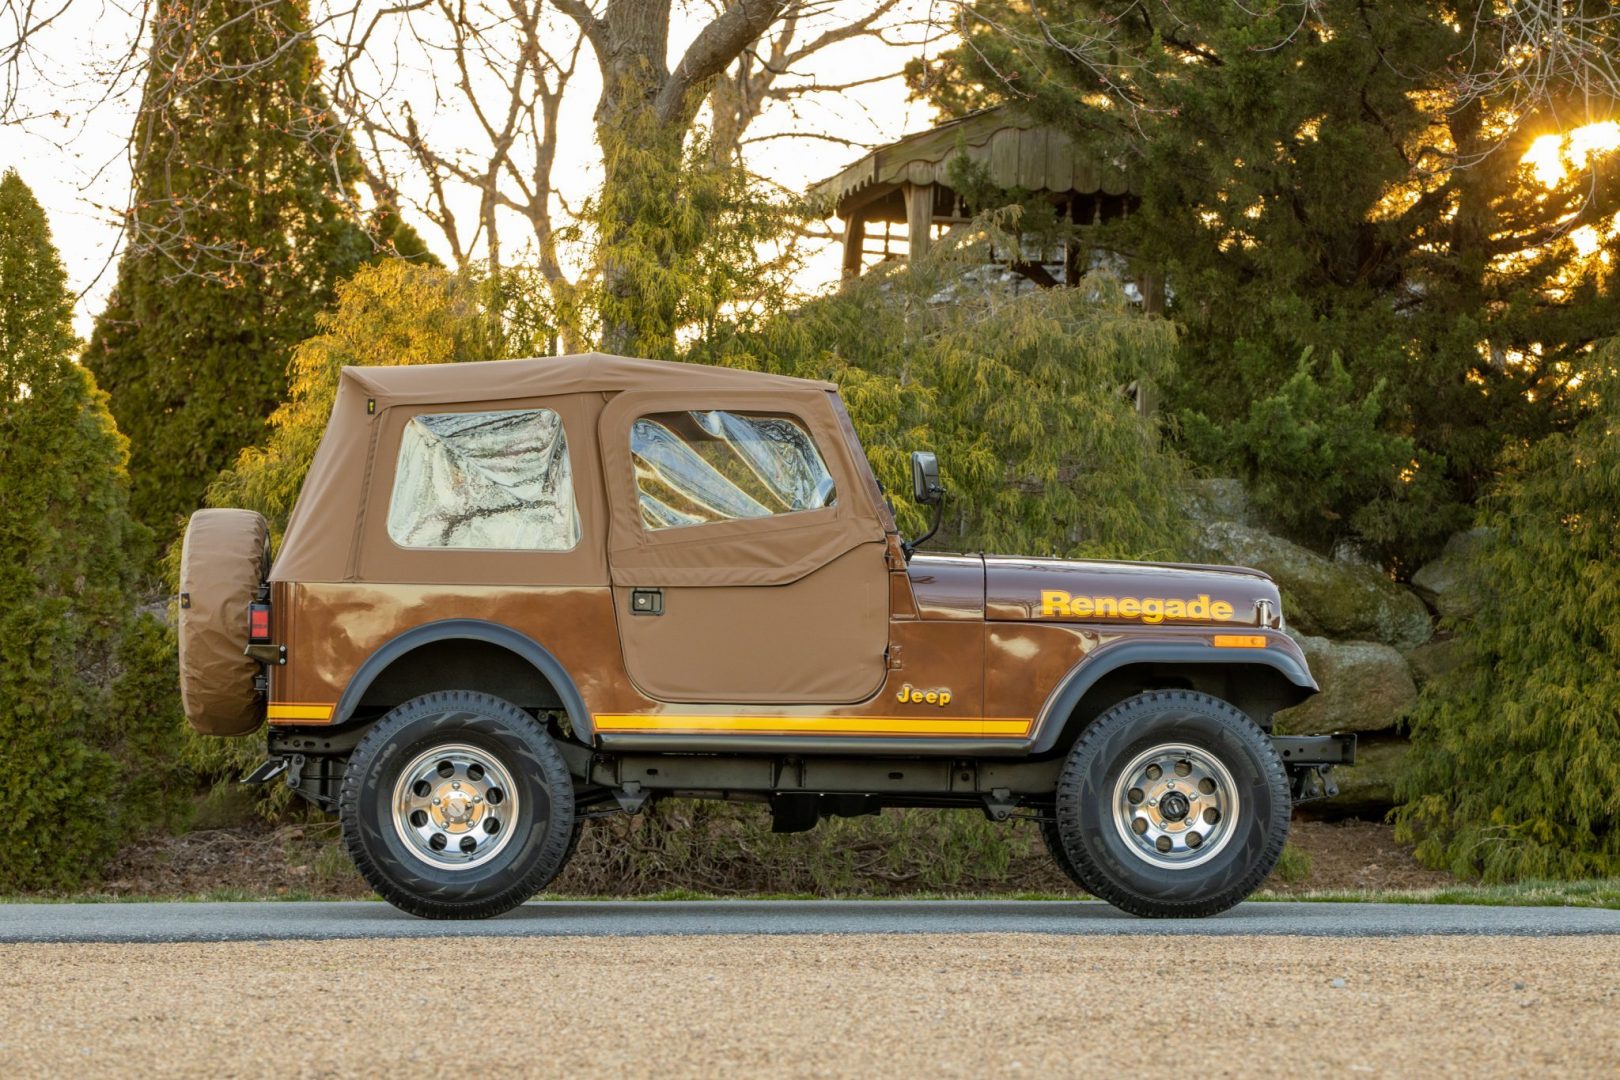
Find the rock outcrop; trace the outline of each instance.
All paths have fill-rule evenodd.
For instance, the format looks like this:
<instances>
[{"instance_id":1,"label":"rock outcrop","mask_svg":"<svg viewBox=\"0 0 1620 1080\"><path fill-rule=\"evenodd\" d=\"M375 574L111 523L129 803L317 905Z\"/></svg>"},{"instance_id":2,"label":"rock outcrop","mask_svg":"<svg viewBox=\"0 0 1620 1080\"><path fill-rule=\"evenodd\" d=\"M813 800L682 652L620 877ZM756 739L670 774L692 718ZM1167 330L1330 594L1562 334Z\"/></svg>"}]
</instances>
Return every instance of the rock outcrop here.
<instances>
[{"instance_id":1,"label":"rock outcrop","mask_svg":"<svg viewBox=\"0 0 1620 1080\"><path fill-rule=\"evenodd\" d=\"M1375 732L1389 729L1412 708L1417 699L1417 688L1406 660L1395 648L1378 642L1336 641L1294 633L1322 690L1303 704L1276 714L1275 731L1279 734L1326 734L1334 732Z\"/></svg>"},{"instance_id":2,"label":"rock outcrop","mask_svg":"<svg viewBox=\"0 0 1620 1080\"><path fill-rule=\"evenodd\" d=\"M1412 584L1422 598L1442 616L1454 619L1465 619L1472 615L1476 606L1467 589L1467 568L1489 539L1490 529L1476 528L1455 534L1449 538L1439 557L1421 566L1412 577Z\"/></svg>"},{"instance_id":3,"label":"rock outcrop","mask_svg":"<svg viewBox=\"0 0 1620 1080\"><path fill-rule=\"evenodd\" d=\"M1458 638L1440 637L1404 654L1414 679L1420 689L1427 683L1457 667L1462 661L1462 643Z\"/></svg>"},{"instance_id":4,"label":"rock outcrop","mask_svg":"<svg viewBox=\"0 0 1620 1080\"><path fill-rule=\"evenodd\" d=\"M1253 567L1272 575L1283 591L1285 616L1290 625L1310 635L1349 640L1377 642L1403 651L1415 648L1433 637L1432 618L1422 601L1371 566L1357 562L1327 558L1279 536L1237 522L1217 521L1204 524L1197 537L1202 556L1216 562Z\"/></svg>"}]
</instances>

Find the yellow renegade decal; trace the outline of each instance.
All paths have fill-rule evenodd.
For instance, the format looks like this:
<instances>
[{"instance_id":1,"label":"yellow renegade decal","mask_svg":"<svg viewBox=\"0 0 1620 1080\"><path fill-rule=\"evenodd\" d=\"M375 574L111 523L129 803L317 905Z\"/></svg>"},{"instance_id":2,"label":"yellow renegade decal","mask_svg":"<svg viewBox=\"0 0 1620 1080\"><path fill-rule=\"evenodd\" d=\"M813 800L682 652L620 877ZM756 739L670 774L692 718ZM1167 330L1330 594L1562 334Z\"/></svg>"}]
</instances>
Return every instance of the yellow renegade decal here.
<instances>
[{"instance_id":1,"label":"yellow renegade decal","mask_svg":"<svg viewBox=\"0 0 1620 1080\"><path fill-rule=\"evenodd\" d=\"M907 682L896 695L898 701L903 704L918 704L925 703L945 707L952 699L952 691L948 688L942 688L926 691L914 688Z\"/></svg>"},{"instance_id":2,"label":"yellow renegade decal","mask_svg":"<svg viewBox=\"0 0 1620 1080\"><path fill-rule=\"evenodd\" d=\"M1171 598L1099 597L1074 596L1061 590L1042 590L1040 613L1042 617L1065 616L1079 618L1117 618L1140 619L1143 623L1156 624L1169 620L1206 621L1232 621L1235 614L1233 606L1226 601L1212 601L1209 595L1202 594L1193 599Z\"/></svg>"},{"instance_id":3,"label":"yellow renegade decal","mask_svg":"<svg viewBox=\"0 0 1620 1080\"><path fill-rule=\"evenodd\" d=\"M717 733L785 735L932 736L994 736L1020 738L1028 734L1033 722L1028 718L954 718L852 716L848 717L812 717L707 715L597 714L593 719L596 730L603 733L620 732L700 734Z\"/></svg>"}]
</instances>

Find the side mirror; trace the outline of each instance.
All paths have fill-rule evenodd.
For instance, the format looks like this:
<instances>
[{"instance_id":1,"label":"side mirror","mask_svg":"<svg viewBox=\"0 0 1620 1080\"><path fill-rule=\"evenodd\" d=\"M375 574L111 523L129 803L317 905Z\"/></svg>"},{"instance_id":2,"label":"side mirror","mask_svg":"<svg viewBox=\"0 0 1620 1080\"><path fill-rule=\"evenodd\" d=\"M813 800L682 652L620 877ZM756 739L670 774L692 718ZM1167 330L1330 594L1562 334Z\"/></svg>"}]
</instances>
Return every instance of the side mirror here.
<instances>
[{"instance_id":1,"label":"side mirror","mask_svg":"<svg viewBox=\"0 0 1620 1080\"><path fill-rule=\"evenodd\" d=\"M932 452L914 451L911 456L913 496L917 504L934 507L932 524L926 533L914 540L901 542L903 550L908 562L916 549L935 535L942 524L945 490L941 484L936 456Z\"/></svg>"},{"instance_id":2,"label":"side mirror","mask_svg":"<svg viewBox=\"0 0 1620 1080\"><path fill-rule=\"evenodd\" d=\"M914 451L911 456L913 493L914 501L921 505L938 505L946 492L940 482L938 463L934 453L922 451Z\"/></svg>"}]
</instances>

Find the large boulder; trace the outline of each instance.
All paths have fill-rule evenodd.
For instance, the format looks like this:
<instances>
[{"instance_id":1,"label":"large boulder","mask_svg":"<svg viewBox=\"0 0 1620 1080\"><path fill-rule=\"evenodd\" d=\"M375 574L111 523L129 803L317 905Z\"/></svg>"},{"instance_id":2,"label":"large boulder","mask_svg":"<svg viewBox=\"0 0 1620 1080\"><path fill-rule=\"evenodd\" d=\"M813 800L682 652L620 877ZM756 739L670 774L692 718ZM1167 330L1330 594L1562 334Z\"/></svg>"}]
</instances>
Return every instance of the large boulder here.
<instances>
[{"instance_id":1,"label":"large boulder","mask_svg":"<svg viewBox=\"0 0 1620 1080\"><path fill-rule=\"evenodd\" d=\"M1404 738L1387 738L1374 741L1364 741L1357 747L1357 765L1336 767L1333 776L1339 787L1339 794L1330 798L1311 801L1302 805L1301 810L1312 816L1331 817L1381 817L1396 805L1395 783L1403 768L1410 745Z\"/></svg>"},{"instance_id":2,"label":"large boulder","mask_svg":"<svg viewBox=\"0 0 1620 1080\"><path fill-rule=\"evenodd\" d=\"M1442 616L1464 620L1473 614L1476 604L1467 587L1469 568L1490 538L1490 529L1476 528L1455 534L1449 538L1440 555L1434 560L1423 565L1412 577L1412 586Z\"/></svg>"},{"instance_id":3,"label":"large boulder","mask_svg":"<svg viewBox=\"0 0 1620 1080\"><path fill-rule=\"evenodd\" d=\"M1322 691L1298 706L1279 712L1274 719L1277 734L1325 734L1333 732L1375 732L1392 728L1417 701L1417 689L1407 662L1397 650L1383 643L1360 641L1336 642L1295 633L1296 638Z\"/></svg>"},{"instance_id":4,"label":"large boulder","mask_svg":"<svg viewBox=\"0 0 1620 1080\"><path fill-rule=\"evenodd\" d=\"M1432 618L1422 601L1368 564L1325 557L1275 535L1238 522L1216 521L1204 523L1196 540L1205 559L1264 570L1276 580L1284 593L1284 612L1289 624L1310 635L1352 640L1378 642L1399 649L1411 649L1426 642L1433 634Z\"/></svg>"},{"instance_id":5,"label":"large boulder","mask_svg":"<svg viewBox=\"0 0 1620 1080\"><path fill-rule=\"evenodd\" d=\"M1463 657L1461 640L1454 637L1439 637L1405 654L1414 679L1420 689L1429 682L1449 672L1459 666Z\"/></svg>"}]
</instances>

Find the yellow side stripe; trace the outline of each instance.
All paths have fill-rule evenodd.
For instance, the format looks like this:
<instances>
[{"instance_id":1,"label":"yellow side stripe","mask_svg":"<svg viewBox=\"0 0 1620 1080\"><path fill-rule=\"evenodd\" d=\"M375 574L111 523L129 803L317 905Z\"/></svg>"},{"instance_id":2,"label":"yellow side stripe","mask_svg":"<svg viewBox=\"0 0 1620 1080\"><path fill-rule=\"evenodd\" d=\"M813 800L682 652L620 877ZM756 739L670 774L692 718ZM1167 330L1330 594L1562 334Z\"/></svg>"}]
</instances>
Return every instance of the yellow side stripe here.
<instances>
[{"instance_id":1,"label":"yellow side stripe","mask_svg":"<svg viewBox=\"0 0 1620 1080\"><path fill-rule=\"evenodd\" d=\"M1032 722L1028 719L963 717L959 718L850 716L846 717L812 717L704 715L597 714L593 720L599 732L671 732L694 733L723 732L769 734L952 735L988 735L1018 737L1026 735Z\"/></svg>"},{"instance_id":2,"label":"yellow side stripe","mask_svg":"<svg viewBox=\"0 0 1620 1080\"><path fill-rule=\"evenodd\" d=\"M268 717L269 721L325 723L329 721L334 710L334 705L326 704L271 702L268 706Z\"/></svg>"}]
</instances>

